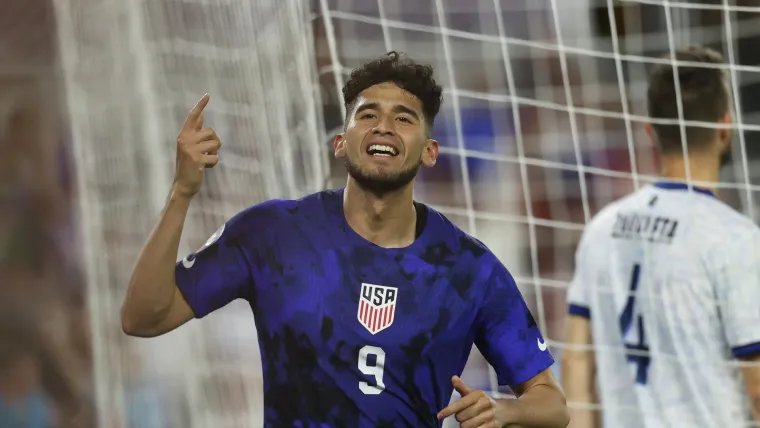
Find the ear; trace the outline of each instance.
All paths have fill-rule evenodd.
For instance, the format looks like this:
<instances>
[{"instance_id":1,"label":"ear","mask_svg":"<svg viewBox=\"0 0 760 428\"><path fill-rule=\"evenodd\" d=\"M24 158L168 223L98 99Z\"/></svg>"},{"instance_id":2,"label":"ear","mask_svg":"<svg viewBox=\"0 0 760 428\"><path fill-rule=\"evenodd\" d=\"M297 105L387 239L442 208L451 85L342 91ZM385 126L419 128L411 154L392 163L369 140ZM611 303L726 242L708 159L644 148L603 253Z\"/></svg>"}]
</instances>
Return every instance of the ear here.
<instances>
[{"instance_id":1,"label":"ear","mask_svg":"<svg viewBox=\"0 0 760 428\"><path fill-rule=\"evenodd\" d=\"M718 129L718 142L719 146L718 149L721 153L725 151L731 144L733 136L733 129L727 128L722 129ZM732 118L729 110L718 122L719 124L724 125L730 125L732 122Z\"/></svg>"},{"instance_id":2,"label":"ear","mask_svg":"<svg viewBox=\"0 0 760 428\"><path fill-rule=\"evenodd\" d=\"M337 158L342 158L346 156L346 141L344 133L338 133L335 137L333 144L334 148L334 156Z\"/></svg>"},{"instance_id":3,"label":"ear","mask_svg":"<svg viewBox=\"0 0 760 428\"><path fill-rule=\"evenodd\" d=\"M428 139L427 143L424 149L422 156L422 162L424 166L428 167L432 167L435 165L439 152L439 144L436 140L432 139Z\"/></svg>"}]
</instances>

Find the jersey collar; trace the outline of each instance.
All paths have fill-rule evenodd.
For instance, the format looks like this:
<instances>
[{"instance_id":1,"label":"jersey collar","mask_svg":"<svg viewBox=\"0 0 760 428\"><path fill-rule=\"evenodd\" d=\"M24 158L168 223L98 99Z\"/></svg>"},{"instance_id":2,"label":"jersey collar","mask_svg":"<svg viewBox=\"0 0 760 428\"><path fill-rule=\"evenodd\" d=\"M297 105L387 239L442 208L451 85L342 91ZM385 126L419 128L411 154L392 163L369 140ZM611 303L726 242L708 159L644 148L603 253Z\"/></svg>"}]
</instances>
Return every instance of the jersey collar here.
<instances>
[{"instance_id":1,"label":"jersey collar","mask_svg":"<svg viewBox=\"0 0 760 428\"><path fill-rule=\"evenodd\" d=\"M673 190L684 190L688 191L688 185L685 183L673 182L663 181L659 181L654 184L654 186L662 189ZM717 197L712 191L708 189L695 186L692 186L693 191L700 193L705 194L712 197Z\"/></svg>"}]
</instances>

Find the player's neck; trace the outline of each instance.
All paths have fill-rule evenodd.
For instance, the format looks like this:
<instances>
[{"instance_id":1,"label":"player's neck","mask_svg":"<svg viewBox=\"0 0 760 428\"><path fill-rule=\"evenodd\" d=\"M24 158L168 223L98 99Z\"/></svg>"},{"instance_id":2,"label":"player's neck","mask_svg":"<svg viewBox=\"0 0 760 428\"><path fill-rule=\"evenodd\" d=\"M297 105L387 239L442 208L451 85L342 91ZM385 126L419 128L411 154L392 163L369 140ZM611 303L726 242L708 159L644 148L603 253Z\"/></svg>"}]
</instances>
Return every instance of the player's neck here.
<instances>
[{"instance_id":1,"label":"player's neck","mask_svg":"<svg viewBox=\"0 0 760 428\"><path fill-rule=\"evenodd\" d=\"M411 245L415 238L416 214L413 202L413 187L411 183L398 191L389 193L379 196L362 188L354 180L349 179L344 192L343 203L343 210L348 224L355 232L372 243L385 248L401 248Z\"/></svg>"},{"instance_id":2,"label":"player's neck","mask_svg":"<svg viewBox=\"0 0 760 428\"><path fill-rule=\"evenodd\" d=\"M681 155L663 155L661 163L661 176L665 179L676 181L687 181L687 165L688 167L688 177L691 182L700 182L695 185L715 191L715 185L719 180L720 161L716 157L697 154L693 154L687 158Z\"/></svg>"}]
</instances>

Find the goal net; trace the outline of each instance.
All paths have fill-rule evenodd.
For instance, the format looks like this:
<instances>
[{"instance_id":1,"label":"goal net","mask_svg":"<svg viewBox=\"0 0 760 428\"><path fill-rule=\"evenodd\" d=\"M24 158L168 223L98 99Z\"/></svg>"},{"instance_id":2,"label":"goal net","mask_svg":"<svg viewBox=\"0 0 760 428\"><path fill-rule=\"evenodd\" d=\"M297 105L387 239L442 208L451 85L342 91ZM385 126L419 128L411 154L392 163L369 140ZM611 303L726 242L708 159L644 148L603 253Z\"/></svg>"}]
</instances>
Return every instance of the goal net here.
<instances>
[{"instance_id":1,"label":"goal net","mask_svg":"<svg viewBox=\"0 0 760 428\"><path fill-rule=\"evenodd\" d=\"M276 197L293 198L324 188L328 167L321 144L324 136L308 4L298 0L226 0L222 1L160 0L119 2L91 0L55 1L63 72L79 190L90 307L99 427L249 427L261 418L261 373L253 318L245 305L234 304L201 323L193 323L155 340L130 339L121 332L119 310L134 261L165 202L174 171L175 137L186 115L206 91L212 96L204 118L225 143L218 167L207 173L203 190L193 202L183 233L182 255L198 248L225 220L251 204Z\"/></svg>"},{"instance_id":2,"label":"goal net","mask_svg":"<svg viewBox=\"0 0 760 428\"><path fill-rule=\"evenodd\" d=\"M392 49L406 52L415 60L431 63L445 88L443 108L432 134L441 144L441 156L435 168L422 172L416 195L448 216L463 229L483 240L513 273L556 357L562 356L565 313L565 288L573 273L574 253L584 224L605 205L656 179L657 159L643 125L647 118L645 95L649 68L672 50L699 43L724 53L736 102L737 127L733 166L726 168L719 188L723 199L757 219L758 168L752 168L760 152L751 148L758 127L749 125L760 104L750 102L760 56L747 46L760 40L749 10L711 1L712 6L684 2L638 1L481 0L369 1L338 0L322 2L317 28L326 42L317 45L322 85L338 88L354 66ZM472 386L497 393L509 393L495 383L495 375L475 349L462 378ZM325 99L327 130L340 125L338 97Z\"/></svg>"},{"instance_id":3,"label":"goal net","mask_svg":"<svg viewBox=\"0 0 760 428\"><path fill-rule=\"evenodd\" d=\"M431 63L445 89L445 101L433 132L442 149L437 167L420 172L416 195L488 245L512 272L556 356L562 356L566 285L573 273L573 255L584 224L605 205L655 179L657 160L644 130L646 79L648 68L671 49L699 43L722 51L729 63L737 124L734 164L726 170L720 188L723 199L758 219L756 130L753 116L760 108L753 95L758 68L756 10L723 4L649 1L471 0L256 0L157 0L120 3L88 0L56 1L62 57L80 187L96 362L98 408L103 426L249 426L261 423L260 366L252 318L244 305L230 305L202 322L189 324L162 338L145 341L126 339L118 327L118 312L131 266L164 200L173 169L173 137L187 111L205 91L213 95L206 117L226 143L220 165L210 173L186 225L183 252L201 244L225 219L247 205L273 197L294 197L345 181L345 170L329 156L331 138L341 128L344 112L339 91L351 69L390 50L404 51L417 61ZM463 377L473 387L507 395L482 357L474 350Z\"/></svg>"}]
</instances>

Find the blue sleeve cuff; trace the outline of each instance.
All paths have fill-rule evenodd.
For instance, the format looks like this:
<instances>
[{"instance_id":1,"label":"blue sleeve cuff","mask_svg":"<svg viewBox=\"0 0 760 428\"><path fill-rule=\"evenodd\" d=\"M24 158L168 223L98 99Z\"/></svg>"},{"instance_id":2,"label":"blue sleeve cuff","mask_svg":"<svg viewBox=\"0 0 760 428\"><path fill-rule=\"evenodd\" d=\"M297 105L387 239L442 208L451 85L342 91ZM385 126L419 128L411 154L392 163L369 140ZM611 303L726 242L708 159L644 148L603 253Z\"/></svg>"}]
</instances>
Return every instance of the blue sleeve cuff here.
<instances>
[{"instance_id":1,"label":"blue sleeve cuff","mask_svg":"<svg viewBox=\"0 0 760 428\"><path fill-rule=\"evenodd\" d=\"M188 269L184 268L179 261L175 267L175 283L181 295L190 308L193 313L194 318L201 319L207 315L212 311L199 306L198 302L200 301L195 292L197 285L196 280L187 271Z\"/></svg>"},{"instance_id":2,"label":"blue sleeve cuff","mask_svg":"<svg viewBox=\"0 0 760 428\"><path fill-rule=\"evenodd\" d=\"M760 353L760 342L755 342L757 343L753 343L737 347L732 348L733 355L737 358L742 358L752 356Z\"/></svg>"},{"instance_id":3,"label":"blue sleeve cuff","mask_svg":"<svg viewBox=\"0 0 760 428\"><path fill-rule=\"evenodd\" d=\"M575 315L590 319L591 317L590 309L587 307L575 304L570 304L568 310L569 314Z\"/></svg>"},{"instance_id":4,"label":"blue sleeve cuff","mask_svg":"<svg viewBox=\"0 0 760 428\"><path fill-rule=\"evenodd\" d=\"M548 350L538 353L536 359L530 363L530 365L518 373L515 373L510 376L503 376L497 373L497 381L500 386L509 386L510 388L514 386L520 385L532 379L539 374L553 365L555 361L553 355Z\"/></svg>"}]
</instances>

